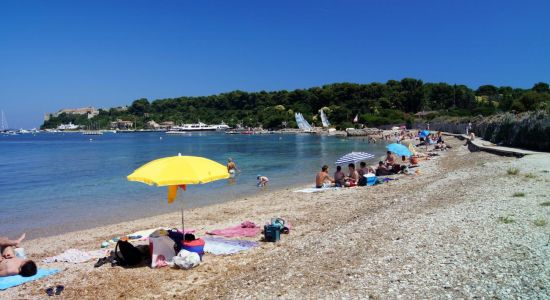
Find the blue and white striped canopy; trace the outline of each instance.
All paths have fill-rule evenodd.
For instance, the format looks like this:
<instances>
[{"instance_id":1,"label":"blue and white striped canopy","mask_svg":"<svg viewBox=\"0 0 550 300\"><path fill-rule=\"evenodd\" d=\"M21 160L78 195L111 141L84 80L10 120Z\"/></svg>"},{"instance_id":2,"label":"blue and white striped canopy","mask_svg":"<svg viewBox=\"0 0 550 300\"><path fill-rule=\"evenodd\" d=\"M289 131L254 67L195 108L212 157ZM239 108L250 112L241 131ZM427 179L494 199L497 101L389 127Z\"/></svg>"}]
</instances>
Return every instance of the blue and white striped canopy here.
<instances>
[{"instance_id":1,"label":"blue and white striped canopy","mask_svg":"<svg viewBox=\"0 0 550 300\"><path fill-rule=\"evenodd\" d=\"M338 159L335 163L336 165L340 165L350 163L355 163L360 161L374 158L375 156L372 154L364 152L352 152L345 155Z\"/></svg>"}]
</instances>

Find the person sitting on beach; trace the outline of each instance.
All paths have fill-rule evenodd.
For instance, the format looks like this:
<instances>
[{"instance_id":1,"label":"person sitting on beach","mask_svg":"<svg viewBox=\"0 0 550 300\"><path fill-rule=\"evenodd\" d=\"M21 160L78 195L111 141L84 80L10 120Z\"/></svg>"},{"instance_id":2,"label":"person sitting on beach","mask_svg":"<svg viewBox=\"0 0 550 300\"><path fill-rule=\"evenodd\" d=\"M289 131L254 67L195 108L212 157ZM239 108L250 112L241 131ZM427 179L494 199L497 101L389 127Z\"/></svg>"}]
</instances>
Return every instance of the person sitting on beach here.
<instances>
[{"instance_id":1,"label":"person sitting on beach","mask_svg":"<svg viewBox=\"0 0 550 300\"><path fill-rule=\"evenodd\" d=\"M334 182L336 187L341 187L345 186L345 177L346 177L343 171L342 170L341 166L337 166L336 171L334 174Z\"/></svg>"},{"instance_id":2,"label":"person sitting on beach","mask_svg":"<svg viewBox=\"0 0 550 300\"><path fill-rule=\"evenodd\" d=\"M443 136L442 137L442 133L443 132L439 131L437 133L437 138L436 143L444 143Z\"/></svg>"},{"instance_id":3,"label":"person sitting on beach","mask_svg":"<svg viewBox=\"0 0 550 300\"><path fill-rule=\"evenodd\" d=\"M396 163L396 159L394 155L393 155L391 151L387 151L387 156L384 162L388 168Z\"/></svg>"},{"instance_id":4,"label":"person sitting on beach","mask_svg":"<svg viewBox=\"0 0 550 300\"><path fill-rule=\"evenodd\" d=\"M345 186L349 187L356 186L359 179L359 175L356 169L355 170L355 165L352 163L348 164L349 174L346 178Z\"/></svg>"},{"instance_id":5,"label":"person sitting on beach","mask_svg":"<svg viewBox=\"0 0 550 300\"><path fill-rule=\"evenodd\" d=\"M359 175L362 176L369 174L375 174L375 167L373 166L367 166L365 162L361 162L360 165L360 170L358 170Z\"/></svg>"},{"instance_id":6,"label":"person sitting on beach","mask_svg":"<svg viewBox=\"0 0 550 300\"><path fill-rule=\"evenodd\" d=\"M29 277L35 275L37 272L37 267L35 263L31 260L18 258L15 254L14 247L19 247L20 243L24 239L26 235L22 234L17 240L10 240L6 237L0 237L0 277L10 276L15 275L20 275L24 277Z\"/></svg>"},{"instance_id":7,"label":"person sitting on beach","mask_svg":"<svg viewBox=\"0 0 550 300\"><path fill-rule=\"evenodd\" d=\"M325 184L325 183L329 182L334 184L335 180L329 176L328 171L329 167L327 165L323 165L321 170L316 176L316 188L321 188L326 187Z\"/></svg>"},{"instance_id":8,"label":"person sitting on beach","mask_svg":"<svg viewBox=\"0 0 550 300\"><path fill-rule=\"evenodd\" d=\"M265 176L258 175L257 178L258 181L257 186L259 187L263 187L267 186L267 185L269 181L269 179Z\"/></svg>"},{"instance_id":9,"label":"person sitting on beach","mask_svg":"<svg viewBox=\"0 0 550 300\"><path fill-rule=\"evenodd\" d=\"M380 161L379 164L378 168L376 170L376 176L381 176L390 175L391 173L387 166L385 165L383 161Z\"/></svg>"},{"instance_id":10,"label":"person sitting on beach","mask_svg":"<svg viewBox=\"0 0 550 300\"><path fill-rule=\"evenodd\" d=\"M229 174L234 174L239 171L239 170L236 165L232 158L228 158L227 169Z\"/></svg>"}]
</instances>

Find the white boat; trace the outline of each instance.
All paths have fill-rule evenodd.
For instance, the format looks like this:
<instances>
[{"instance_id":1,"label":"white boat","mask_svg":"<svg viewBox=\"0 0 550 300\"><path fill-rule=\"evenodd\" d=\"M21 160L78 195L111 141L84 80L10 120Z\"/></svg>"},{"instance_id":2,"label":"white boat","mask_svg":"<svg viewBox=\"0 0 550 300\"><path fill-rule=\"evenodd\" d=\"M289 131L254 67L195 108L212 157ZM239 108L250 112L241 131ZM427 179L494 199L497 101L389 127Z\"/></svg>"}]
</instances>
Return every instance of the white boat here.
<instances>
[{"instance_id":1,"label":"white boat","mask_svg":"<svg viewBox=\"0 0 550 300\"><path fill-rule=\"evenodd\" d=\"M186 132L191 131L214 131L218 130L218 126L222 126L220 125L208 125L201 122L197 123L191 124L185 124L178 126L173 126L170 131L182 131Z\"/></svg>"},{"instance_id":2,"label":"white boat","mask_svg":"<svg viewBox=\"0 0 550 300\"><path fill-rule=\"evenodd\" d=\"M226 124L222 121L222 123L217 125L213 125L215 126L217 131L225 131L230 129L231 127Z\"/></svg>"},{"instance_id":3,"label":"white boat","mask_svg":"<svg viewBox=\"0 0 550 300\"><path fill-rule=\"evenodd\" d=\"M72 122L68 123L70 124L62 124L57 127L57 129L62 131L65 130L77 130L79 127L79 125L72 124Z\"/></svg>"},{"instance_id":4,"label":"white boat","mask_svg":"<svg viewBox=\"0 0 550 300\"><path fill-rule=\"evenodd\" d=\"M330 126L330 123L323 109L321 109L320 112L320 114L323 126L324 127L326 128Z\"/></svg>"},{"instance_id":5,"label":"white boat","mask_svg":"<svg viewBox=\"0 0 550 300\"><path fill-rule=\"evenodd\" d=\"M297 125L298 125L299 129L306 133L314 133L313 128L305 119L301 113L295 113L295 117Z\"/></svg>"}]
</instances>

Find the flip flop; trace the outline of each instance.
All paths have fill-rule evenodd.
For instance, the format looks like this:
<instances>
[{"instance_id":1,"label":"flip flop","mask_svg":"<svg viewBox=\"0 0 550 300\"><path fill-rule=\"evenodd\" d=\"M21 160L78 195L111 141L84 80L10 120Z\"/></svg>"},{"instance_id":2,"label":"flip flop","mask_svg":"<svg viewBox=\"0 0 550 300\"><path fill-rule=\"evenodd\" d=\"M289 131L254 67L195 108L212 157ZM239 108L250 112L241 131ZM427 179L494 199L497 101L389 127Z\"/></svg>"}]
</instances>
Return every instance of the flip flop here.
<instances>
[{"instance_id":1,"label":"flip flop","mask_svg":"<svg viewBox=\"0 0 550 300\"><path fill-rule=\"evenodd\" d=\"M51 287L48 288L44 291L46 292L48 296L53 296L54 292L53 288Z\"/></svg>"},{"instance_id":2,"label":"flip flop","mask_svg":"<svg viewBox=\"0 0 550 300\"><path fill-rule=\"evenodd\" d=\"M98 260L94 265L95 268L99 267L106 263L108 261L108 257L104 257L99 259Z\"/></svg>"},{"instance_id":3,"label":"flip flop","mask_svg":"<svg viewBox=\"0 0 550 300\"><path fill-rule=\"evenodd\" d=\"M58 285L56 286L55 295L60 295L63 290L64 290L64 286L62 285Z\"/></svg>"}]
</instances>

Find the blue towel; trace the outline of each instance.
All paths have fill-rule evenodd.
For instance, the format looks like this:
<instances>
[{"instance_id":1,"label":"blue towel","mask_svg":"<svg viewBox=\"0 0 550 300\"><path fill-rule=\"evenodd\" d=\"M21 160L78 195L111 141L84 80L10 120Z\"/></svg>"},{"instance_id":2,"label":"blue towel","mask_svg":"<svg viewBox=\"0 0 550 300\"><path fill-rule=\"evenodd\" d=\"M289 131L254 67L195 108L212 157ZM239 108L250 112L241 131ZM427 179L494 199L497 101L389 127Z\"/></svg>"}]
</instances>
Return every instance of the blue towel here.
<instances>
[{"instance_id":1,"label":"blue towel","mask_svg":"<svg viewBox=\"0 0 550 300\"><path fill-rule=\"evenodd\" d=\"M5 290L9 288L23 284L27 282L35 280L55 274L60 271L57 269L39 269L35 275L30 277L24 277L20 275L16 275L4 277L0 277L0 290Z\"/></svg>"}]
</instances>

